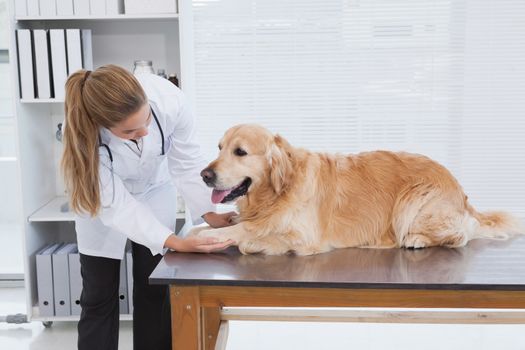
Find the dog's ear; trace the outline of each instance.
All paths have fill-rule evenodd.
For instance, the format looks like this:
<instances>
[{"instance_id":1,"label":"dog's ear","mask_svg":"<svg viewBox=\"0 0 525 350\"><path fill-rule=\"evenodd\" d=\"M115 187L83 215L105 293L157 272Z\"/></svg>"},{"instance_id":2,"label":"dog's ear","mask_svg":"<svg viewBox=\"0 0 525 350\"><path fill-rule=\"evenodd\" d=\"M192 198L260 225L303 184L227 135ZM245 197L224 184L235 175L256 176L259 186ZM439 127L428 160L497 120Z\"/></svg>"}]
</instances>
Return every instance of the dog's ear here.
<instances>
[{"instance_id":1,"label":"dog's ear","mask_svg":"<svg viewBox=\"0 0 525 350\"><path fill-rule=\"evenodd\" d=\"M273 189L277 194L281 194L288 184L293 171L292 164L290 157L291 146L286 140L279 135L275 135L271 147L269 160L270 162L270 178Z\"/></svg>"}]
</instances>

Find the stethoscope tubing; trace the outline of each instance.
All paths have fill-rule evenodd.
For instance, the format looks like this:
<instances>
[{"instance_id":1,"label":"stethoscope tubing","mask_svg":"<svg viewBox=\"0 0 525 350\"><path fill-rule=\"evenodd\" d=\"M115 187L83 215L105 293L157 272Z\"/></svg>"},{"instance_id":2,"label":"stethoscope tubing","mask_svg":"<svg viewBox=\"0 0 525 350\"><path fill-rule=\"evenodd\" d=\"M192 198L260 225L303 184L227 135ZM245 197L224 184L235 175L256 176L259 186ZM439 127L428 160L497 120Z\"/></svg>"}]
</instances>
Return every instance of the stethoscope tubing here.
<instances>
[{"instance_id":1,"label":"stethoscope tubing","mask_svg":"<svg viewBox=\"0 0 525 350\"><path fill-rule=\"evenodd\" d=\"M110 161L110 165L109 169L111 173L112 183L112 199L110 204L106 206L102 205L103 208L109 208L114 203L115 195L115 183L114 178L113 157L112 152L107 144L101 142L99 147L104 147L106 150L108 154ZM150 108L154 118L159 130L161 137L161 155L165 155L165 142L163 130L157 117L156 114L151 106L150 107Z\"/></svg>"}]
</instances>

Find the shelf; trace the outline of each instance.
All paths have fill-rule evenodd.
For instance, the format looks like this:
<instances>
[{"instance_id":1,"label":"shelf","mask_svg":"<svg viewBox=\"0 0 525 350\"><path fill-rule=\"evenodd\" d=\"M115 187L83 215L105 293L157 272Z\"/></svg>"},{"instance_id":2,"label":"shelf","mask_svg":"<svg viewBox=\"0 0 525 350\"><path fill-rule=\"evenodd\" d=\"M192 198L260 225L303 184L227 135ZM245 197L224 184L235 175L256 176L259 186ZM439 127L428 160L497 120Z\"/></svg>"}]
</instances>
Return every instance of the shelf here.
<instances>
[{"instance_id":1,"label":"shelf","mask_svg":"<svg viewBox=\"0 0 525 350\"><path fill-rule=\"evenodd\" d=\"M120 20L126 21L127 20L147 20L170 19L178 19L179 15L180 14L172 13L170 14L143 14L141 15L123 14L108 16L74 16L60 16L44 17L40 16L24 17L17 17L15 21L53 21L76 20L97 21Z\"/></svg>"},{"instance_id":2,"label":"shelf","mask_svg":"<svg viewBox=\"0 0 525 350\"><path fill-rule=\"evenodd\" d=\"M64 100L58 99L20 99L20 102L23 103L33 104L40 103L46 104L49 103L64 103Z\"/></svg>"},{"instance_id":3,"label":"shelf","mask_svg":"<svg viewBox=\"0 0 525 350\"><path fill-rule=\"evenodd\" d=\"M75 215L72 211L62 211L62 206L66 204L69 200L64 196L60 196L53 199L39 209L28 218L28 222L49 222L74 221ZM178 220L185 219L185 212L176 212L176 219Z\"/></svg>"},{"instance_id":4,"label":"shelf","mask_svg":"<svg viewBox=\"0 0 525 350\"><path fill-rule=\"evenodd\" d=\"M17 158L15 157L0 157L0 163L3 162L13 162L17 160Z\"/></svg>"},{"instance_id":5,"label":"shelf","mask_svg":"<svg viewBox=\"0 0 525 350\"><path fill-rule=\"evenodd\" d=\"M81 315L61 316L39 316L39 311L38 306L33 306L32 310L32 314L31 321L42 322L51 322L58 321L56 322L67 321L65 322L74 321L79 321ZM122 321L132 321L134 317L130 314L120 314L118 318Z\"/></svg>"},{"instance_id":6,"label":"shelf","mask_svg":"<svg viewBox=\"0 0 525 350\"><path fill-rule=\"evenodd\" d=\"M69 221L74 221L74 213L70 211L64 212L61 209L62 206L68 202L67 197L61 196L53 199L39 209L28 218L29 222L46 222Z\"/></svg>"}]
</instances>

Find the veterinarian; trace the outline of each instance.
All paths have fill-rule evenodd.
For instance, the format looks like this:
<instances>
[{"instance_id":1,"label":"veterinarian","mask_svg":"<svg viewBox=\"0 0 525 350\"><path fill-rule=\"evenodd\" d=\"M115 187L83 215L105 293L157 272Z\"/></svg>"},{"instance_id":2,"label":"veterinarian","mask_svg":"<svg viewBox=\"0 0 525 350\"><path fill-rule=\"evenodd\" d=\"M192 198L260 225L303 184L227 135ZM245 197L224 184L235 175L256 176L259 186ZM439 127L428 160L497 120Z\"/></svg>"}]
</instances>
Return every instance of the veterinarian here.
<instances>
[{"instance_id":1,"label":"veterinarian","mask_svg":"<svg viewBox=\"0 0 525 350\"><path fill-rule=\"evenodd\" d=\"M80 303L82 310L78 327L78 349L117 350L119 330L119 301L118 296L120 265L125 252L126 240L131 239L133 262L133 335L134 349L171 349L171 328L168 290L166 286L150 286L147 280L166 248L182 252L209 252L221 250L229 246L232 241L220 242L212 238L189 237L183 240L174 234L177 190L181 193L196 224L203 220L213 227L229 226L232 213L217 214L210 202L210 191L200 179L199 173L206 165L194 138L195 130L194 119L180 90L169 81L152 74L133 75L122 67L107 65L92 71L81 70L71 75L66 83L65 120L63 139L64 145L62 167L71 207L76 213L75 221L83 284Z\"/></svg>"}]
</instances>

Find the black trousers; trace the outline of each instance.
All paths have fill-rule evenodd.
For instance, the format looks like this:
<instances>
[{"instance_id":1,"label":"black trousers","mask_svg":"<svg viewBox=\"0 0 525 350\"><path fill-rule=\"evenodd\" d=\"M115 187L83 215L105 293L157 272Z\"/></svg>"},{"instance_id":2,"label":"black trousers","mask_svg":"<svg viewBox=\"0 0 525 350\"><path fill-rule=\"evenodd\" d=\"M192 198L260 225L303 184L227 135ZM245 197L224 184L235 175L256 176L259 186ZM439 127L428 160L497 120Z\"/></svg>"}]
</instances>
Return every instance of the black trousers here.
<instances>
[{"instance_id":1,"label":"black trousers","mask_svg":"<svg viewBox=\"0 0 525 350\"><path fill-rule=\"evenodd\" d=\"M78 350L118 350L119 322L119 286L120 260L80 254L81 271L83 283L83 288L80 301L82 310L78 327ZM166 350L171 349L171 326L168 286L153 286L148 284L148 277L163 256L159 255L153 256L148 248L132 242L133 270L134 283L133 288L133 346L134 350Z\"/></svg>"}]
</instances>

